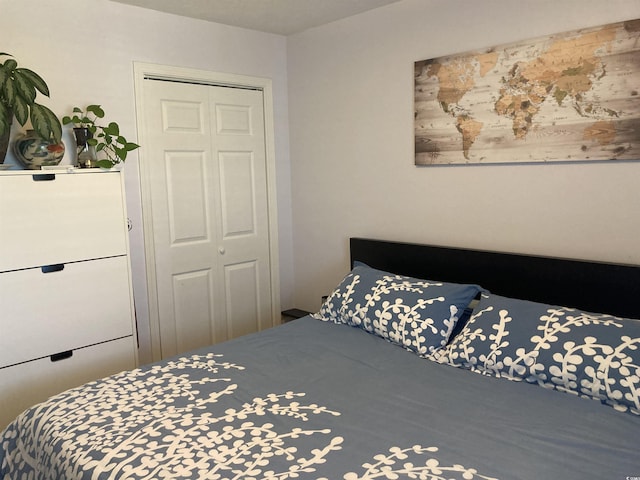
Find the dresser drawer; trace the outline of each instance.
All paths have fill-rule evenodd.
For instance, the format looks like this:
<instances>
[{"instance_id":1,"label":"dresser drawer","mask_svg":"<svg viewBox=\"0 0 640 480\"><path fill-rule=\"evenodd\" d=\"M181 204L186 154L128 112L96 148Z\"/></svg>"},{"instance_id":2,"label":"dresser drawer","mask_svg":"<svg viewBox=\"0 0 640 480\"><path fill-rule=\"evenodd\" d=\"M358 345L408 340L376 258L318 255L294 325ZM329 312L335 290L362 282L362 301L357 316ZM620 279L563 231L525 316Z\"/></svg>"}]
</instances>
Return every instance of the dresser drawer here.
<instances>
[{"instance_id":1,"label":"dresser drawer","mask_svg":"<svg viewBox=\"0 0 640 480\"><path fill-rule=\"evenodd\" d=\"M0 315L0 367L6 366L121 337L132 335L132 314L129 279L128 260L126 256L114 257L66 264L51 268L51 272L45 273L39 268L0 273L0 291L2 295L2 311Z\"/></svg>"},{"instance_id":2,"label":"dresser drawer","mask_svg":"<svg viewBox=\"0 0 640 480\"><path fill-rule=\"evenodd\" d=\"M69 388L125 370L136 368L134 337L128 337L73 351L72 356L55 362L47 358L32 361L6 368L0 368L0 431L23 410Z\"/></svg>"},{"instance_id":3,"label":"dresser drawer","mask_svg":"<svg viewBox=\"0 0 640 480\"><path fill-rule=\"evenodd\" d=\"M118 172L78 173L35 173L17 172L19 174L0 174L0 251L4 253L0 258L0 271L4 271L79 260L126 254L126 219L122 192L121 177Z\"/></svg>"}]
</instances>

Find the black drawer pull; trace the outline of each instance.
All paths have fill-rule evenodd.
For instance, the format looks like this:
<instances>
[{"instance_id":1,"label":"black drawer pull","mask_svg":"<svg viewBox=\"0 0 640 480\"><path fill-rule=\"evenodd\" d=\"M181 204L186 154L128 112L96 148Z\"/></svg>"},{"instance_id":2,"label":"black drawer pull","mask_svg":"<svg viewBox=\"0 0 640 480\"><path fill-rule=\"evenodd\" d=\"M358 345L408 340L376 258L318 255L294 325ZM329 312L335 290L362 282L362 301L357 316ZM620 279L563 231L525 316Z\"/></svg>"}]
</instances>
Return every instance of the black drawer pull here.
<instances>
[{"instance_id":1,"label":"black drawer pull","mask_svg":"<svg viewBox=\"0 0 640 480\"><path fill-rule=\"evenodd\" d=\"M73 350L69 350L69 351L62 352L54 354L50 356L50 361L55 362L67 359L67 358L71 358L73 354Z\"/></svg>"},{"instance_id":2,"label":"black drawer pull","mask_svg":"<svg viewBox=\"0 0 640 480\"><path fill-rule=\"evenodd\" d=\"M56 179L55 174L51 173L46 173L48 174L33 174L32 177L33 181L52 181Z\"/></svg>"},{"instance_id":3,"label":"black drawer pull","mask_svg":"<svg viewBox=\"0 0 640 480\"><path fill-rule=\"evenodd\" d=\"M54 265L50 265L42 266L41 269L42 273L50 273L62 271L64 268L64 264L52 264Z\"/></svg>"}]
</instances>

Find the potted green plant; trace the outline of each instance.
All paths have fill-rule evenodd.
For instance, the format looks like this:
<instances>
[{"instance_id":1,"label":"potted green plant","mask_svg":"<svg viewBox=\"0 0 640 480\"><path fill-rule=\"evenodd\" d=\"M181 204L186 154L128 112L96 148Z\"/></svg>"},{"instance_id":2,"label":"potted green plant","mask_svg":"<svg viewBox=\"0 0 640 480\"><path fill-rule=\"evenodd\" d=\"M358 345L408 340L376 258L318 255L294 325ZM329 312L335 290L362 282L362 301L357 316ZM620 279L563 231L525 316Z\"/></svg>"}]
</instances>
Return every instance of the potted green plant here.
<instances>
[{"instance_id":1,"label":"potted green plant","mask_svg":"<svg viewBox=\"0 0 640 480\"><path fill-rule=\"evenodd\" d=\"M108 169L125 160L129 152L140 147L136 143L130 142L121 134L119 125L115 122L110 122L106 127L96 123L106 115L100 105L89 105L83 109L79 107L73 107L73 116L64 116L62 120L63 125L73 124L77 144L79 149L85 146L95 150L97 156L103 156L95 161L96 166Z\"/></svg>"},{"instance_id":2,"label":"potted green plant","mask_svg":"<svg viewBox=\"0 0 640 480\"><path fill-rule=\"evenodd\" d=\"M0 53L0 58L7 57L0 65L0 164L4 161L5 155L8 148L11 126L14 117L23 127L29 119L37 135L43 139L61 143L62 129L59 119L49 108L35 102L38 92L49 97L49 89L44 80L32 70L18 67L16 60L9 53Z\"/></svg>"}]
</instances>

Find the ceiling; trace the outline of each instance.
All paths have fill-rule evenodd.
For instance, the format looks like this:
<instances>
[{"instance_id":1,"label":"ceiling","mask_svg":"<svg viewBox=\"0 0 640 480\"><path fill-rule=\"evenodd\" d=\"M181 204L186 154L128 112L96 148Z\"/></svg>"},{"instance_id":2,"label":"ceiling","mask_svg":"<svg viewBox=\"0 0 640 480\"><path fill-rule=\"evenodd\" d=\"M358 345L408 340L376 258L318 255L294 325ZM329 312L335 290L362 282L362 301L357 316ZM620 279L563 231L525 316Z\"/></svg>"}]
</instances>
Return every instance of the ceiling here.
<instances>
[{"instance_id":1,"label":"ceiling","mask_svg":"<svg viewBox=\"0 0 640 480\"><path fill-rule=\"evenodd\" d=\"M289 35L399 1L400 0L187 0L111 0L121 3L193 18L282 35Z\"/></svg>"}]
</instances>

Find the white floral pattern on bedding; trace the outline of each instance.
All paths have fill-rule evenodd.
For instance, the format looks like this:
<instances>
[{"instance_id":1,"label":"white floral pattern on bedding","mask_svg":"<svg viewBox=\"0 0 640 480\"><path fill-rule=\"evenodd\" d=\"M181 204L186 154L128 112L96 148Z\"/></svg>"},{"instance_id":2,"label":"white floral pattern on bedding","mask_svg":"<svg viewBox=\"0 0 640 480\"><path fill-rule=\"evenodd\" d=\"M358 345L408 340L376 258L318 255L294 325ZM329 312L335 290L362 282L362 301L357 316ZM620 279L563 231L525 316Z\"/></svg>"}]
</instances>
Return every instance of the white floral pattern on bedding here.
<instances>
[{"instance_id":1,"label":"white floral pattern on bedding","mask_svg":"<svg viewBox=\"0 0 640 480\"><path fill-rule=\"evenodd\" d=\"M461 332L447 346L432 357L439 362L468 369L477 373L538 384L543 387L598 400L618 410L640 415L640 321L586 312L574 309L509 298L487 293L483 295L471 318Z\"/></svg>"},{"instance_id":2,"label":"white floral pattern on bedding","mask_svg":"<svg viewBox=\"0 0 640 480\"><path fill-rule=\"evenodd\" d=\"M374 269L362 264L357 264L328 297L321 307L319 312L311 316L319 320L357 327L422 356L432 353L446 345L450 335L461 315L481 289L476 285L465 285L434 281L398 275Z\"/></svg>"},{"instance_id":3,"label":"white floral pattern on bedding","mask_svg":"<svg viewBox=\"0 0 640 480\"><path fill-rule=\"evenodd\" d=\"M3 448L18 438L47 439L43 444L27 444L17 441L2 467L4 471L23 472L47 472L47 479L74 478L94 478L102 472L110 478L190 478L209 479L238 478L292 478L304 472L314 472L316 465L324 463L327 453L341 448L342 438L338 436L330 437L323 446L305 453L297 440L304 436L331 435L330 429L314 430L296 427L288 431L280 431L273 421L274 417L285 416L303 423L312 415L341 415L322 406L302 403L303 393L270 394L243 404L240 408L229 408L214 413L210 407L225 396L234 394L239 386L223 375L224 371L243 370L242 366L218 361L219 355L210 354L176 360L144 370L127 372L63 393L36 407L27 417L21 417L6 430L2 439ZM285 471L270 470L269 465L275 457L289 465ZM187 370L201 370L204 375L200 378L191 378ZM37 421L29 421L35 414L39 417Z\"/></svg>"},{"instance_id":4,"label":"white floral pattern on bedding","mask_svg":"<svg viewBox=\"0 0 640 480\"><path fill-rule=\"evenodd\" d=\"M232 377L234 372L246 370L243 366L223 361L220 355L210 353L186 357L109 377L60 394L22 414L0 436L1 477L5 479L159 479L174 478L266 480L281 480L299 478L318 478L332 453L342 450L347 441L329 428L303 428L312 418L316 426L324 414L338 418L341 413L317 404L303 402L306 393L272 393L246 401L223 404L226 399L246 395ZM349 472L343 475L344 480L396 479L400 478L441 479L492 479L461 465L443 466L434 455L438 448L415 445L409 448L391 447L388 454L375 455L372 462L362 464L363 473Z\"/></svg>"},{"instance_id":5,"label":"white floral pattern on bedding","mask_svg":"<svg viewBox=\"0 0 640 480\"><path fill-rule=\"evenodd\" d=\"M497 479L479 474L476 469L468 468L458 464L449 466L441 465L438 459L432 455L438 451L438 447L423 447L419 445L415 445L409 448L402 449L398 447L392 447L387 454L379 454L374 456L374 461L361 465L365 470L361 476L355 472L350 472L344 475L344 480L353 480L396 479L404 478L426 480L438 480L445 479L454 480L458 478L465 480L497 480Z\"/></svg>"}]
</instances>

